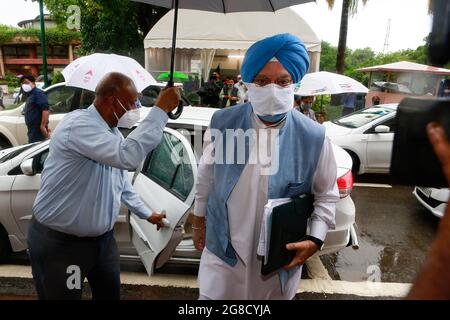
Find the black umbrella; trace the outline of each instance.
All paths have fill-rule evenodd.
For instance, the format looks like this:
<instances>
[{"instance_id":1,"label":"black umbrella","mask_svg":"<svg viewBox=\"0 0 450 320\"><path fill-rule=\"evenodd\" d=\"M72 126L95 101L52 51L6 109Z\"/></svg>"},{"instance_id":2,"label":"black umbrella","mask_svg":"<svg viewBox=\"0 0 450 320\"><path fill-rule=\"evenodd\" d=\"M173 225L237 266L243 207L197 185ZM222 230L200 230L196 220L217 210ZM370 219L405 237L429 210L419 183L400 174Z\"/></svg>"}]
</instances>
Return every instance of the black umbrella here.
<instances>
[{"instance_id":1,"label":"black umbrella","mask_svg":"<svg viewBox=\"0 0 450 320\"><path fill-rule=\"evenodd\" d=\"M178 18L178 8L224 13L243 12L253 12L260 11L273 12L288 7L309 2L315 2L315 0L131 0L136 2L140 2L167 8L174 9L174 16L173 33L171 55L170 78L167 86L174 86L173 78L175 55L177 28ZM183 107L182 107L181 103L175 114L169 113L169 117L172 119L176 119L181 115Z\"/></svg>"}]
</instances>

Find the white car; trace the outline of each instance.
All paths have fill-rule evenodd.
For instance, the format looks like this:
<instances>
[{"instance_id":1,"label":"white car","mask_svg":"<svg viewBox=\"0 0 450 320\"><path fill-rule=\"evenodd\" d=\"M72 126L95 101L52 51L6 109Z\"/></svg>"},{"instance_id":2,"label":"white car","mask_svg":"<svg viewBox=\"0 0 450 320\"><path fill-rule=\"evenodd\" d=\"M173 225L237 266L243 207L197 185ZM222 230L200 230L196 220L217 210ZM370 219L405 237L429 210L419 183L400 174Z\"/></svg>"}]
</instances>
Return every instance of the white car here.
<instances>
[{"instance_id":1,"label":"white car","mask_svg":"<svg viewBox=\"0 0 450 320\"><path fill-rule=\"evenodd\" d=\"M66 86L65 83L59 83L44 89L48 98L50 114L49 119L49 126L53 131L58 124L67 113L77 109L81 109L86 108L91 105L95 97L95 93L84 89ZM27 144L28 142L27 132L28 130L25 121L23 111L25 103L14 109L0 112L0 149ZM143 106L148 107L152 107L156 98L160 91L165 85L161 83L157 83L148 87L143 91L143 95L140 99ZM182 96L184 106L189 106L188 100Z\"/></svg>"},{"instance_id":2,"label":"white car","mask_svg":"<svg viewBox=\"0 0 450 320\"><path fill-rule=\"evenodd\" d=\"M353 113L330 122L325 122L326 131L332 142L338 145L348 152L352 158L353 162L353 171L355 174L372 173L389 173L396 122L396 113L398 104L390 104L376 106L360 110Z\"/></svg>"},{"instance_id":3,"label":"white car","mask_svg":"<svg viewBox=\"0 0 450 320\"><path fill-rule=\"evenodd\" d=\"M190 214L194 200L195 188L197 177L197 162L202 148L201 144L194 150L194 141L202 141L202 136L210 122L212 115L218 109L187 107L179 119L168 123L160 145L148 155L136 172L130 172L130 177L136 191L151 210L160 212L165 209L170 226L157 232L155 226L139 218L133 214L129 215L126 208L122 207L115 229L115 234L122 259L141 259L149 275L168 261L180 263L199 264L200 252L195 250L191 236ZM1 151L0 156L0 256L4 256L9 248L13 251L21 251L27 249L26 240L27 232L32 213L32 206L40 185L40 175L45 160L48 154L48 141ZM358 243L354 226L355 220L355 207L350 195L353 187L352 165L351 158L343 149L335 146L334 150L338 168L338 185L341 197L337 204L336 219L336 229L328 232L325 242L325 249L318 254L334 252L351 245L357 249ZM142 118L149 112L149 108L142 108ZM123 130L125 136L130 130ZM187 159L190 161L181 161L176 159Z\"/></svg>"},{"instance_id":4,"label":"white car","mask_svg":"<svg viewBox=\"0 0 450 320\"><path fill-rule=\"evenodd\" d=\"M413 193L417 200L427 209L434 215L439 218L443 218L450 196L450 190L447 188L433 188L419 187L415 187Z\"/></svg>"}]
</instances>

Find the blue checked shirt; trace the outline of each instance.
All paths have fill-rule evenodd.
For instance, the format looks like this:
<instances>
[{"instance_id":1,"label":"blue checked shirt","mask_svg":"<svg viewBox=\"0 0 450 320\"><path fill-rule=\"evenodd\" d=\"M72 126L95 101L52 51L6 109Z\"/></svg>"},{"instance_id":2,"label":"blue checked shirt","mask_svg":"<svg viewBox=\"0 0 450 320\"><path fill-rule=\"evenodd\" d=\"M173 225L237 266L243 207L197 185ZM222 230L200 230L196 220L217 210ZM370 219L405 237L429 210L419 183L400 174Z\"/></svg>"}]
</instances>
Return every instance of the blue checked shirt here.
<instances>
[{"instance_id":1,"label":"blue checked shirt","mask_svg":"<svg viewBox=\"0 0 450 320\"><path fill-rule=\"evenodd\" d=\"M36 220L48 227L59 231L81 237L102 235L112 229L118 217L122 202L133 212L143 219L147 219L152 214L135 192L129 180L127 170L135 170L144 159L160 142L168 117L166 113L157 107L153 107L150 113L130 135L125 139L117 128L110 128L92 104L88 109L75 111L67 114L54 131L49 147L50 151L45 163L41 179L41 187L34 203L33 210Z\"/></svg>"}]
</instances>

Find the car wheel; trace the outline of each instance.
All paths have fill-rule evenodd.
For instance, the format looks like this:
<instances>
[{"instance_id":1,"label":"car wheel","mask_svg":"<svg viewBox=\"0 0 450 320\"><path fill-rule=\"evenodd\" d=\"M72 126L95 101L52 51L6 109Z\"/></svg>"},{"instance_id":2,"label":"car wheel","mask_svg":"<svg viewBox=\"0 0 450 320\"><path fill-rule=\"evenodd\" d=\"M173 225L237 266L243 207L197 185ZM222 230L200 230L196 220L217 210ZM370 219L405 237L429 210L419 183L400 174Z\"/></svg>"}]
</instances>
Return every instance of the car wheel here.
<instances>
[{"instance_id":1,"label":"car wheel","mask_svg":"<svg viewBox=\"0 0 450 320\"><path fill-rule=\"evenodd\" d=\"M347 150L346 151L348 152L352 159L353 164L352 165L352 172L354 176L357 175L360 169L360 162L359 158L354 152Z\"/></svg>"},{"instance_id":2,"label":"car wheel","mask_svg":"<svg viewBox=\"0 0 450 320\"><path fill-rule=\"evenodd\" d=\"M11 248L10 244L6 231L3 227L4 226L0 225L0 263L3 263L10 254L11 252Z\"/></svg>"},{"instance_id":3,"label":"car wheel","mask_svg":"<svg viewBox=\"0 0 450 320\"><path fill-rule=\"evenodd\" d=\"M8 143L10 142L6 140L2 137L0 137L0 150L12 147L11 143Z\"/></svg>"}]
</instances>

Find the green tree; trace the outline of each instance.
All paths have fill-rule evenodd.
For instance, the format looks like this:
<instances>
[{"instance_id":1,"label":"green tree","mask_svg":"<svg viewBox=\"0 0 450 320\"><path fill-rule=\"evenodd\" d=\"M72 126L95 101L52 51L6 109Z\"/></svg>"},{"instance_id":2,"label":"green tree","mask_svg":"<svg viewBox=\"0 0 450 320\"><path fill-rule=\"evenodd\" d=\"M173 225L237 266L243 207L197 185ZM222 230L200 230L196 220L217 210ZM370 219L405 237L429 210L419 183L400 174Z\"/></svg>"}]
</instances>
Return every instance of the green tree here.
<instances>
[{"instance_id":1,"label":"green tree","mask_svg":"<svg viewBox=\"0 0 450 320\"><path fill-rule=\"evenodd\" d=\"M64 29L66 28L66 23L69 16L67 9L72 5L76 5L81 8L84 3L80 0L44 0L45 5L51 14L56 23L59 28Z\"/></svg>"},{"instance_id":2,"label":"green tree","mask_svg":"<svg viewBox=\"0 0 450 320\"><path fill-rule=\"evenodd\" d=\"M77 5L81 10L81 37L82 43L80 53L85 54L96 52L112 52L125 55L129 55L143 62L143 39L150 29L168 10L150 5L141 3L136 3L129 0L44 0L47 8L55 19L60 28L66 28L66 23L72 12L68 11L69 5Z\"/></svg>"},{"instance_id":3,"label":"green tree","mask_svg":"<svg viewBox=\"0 0 450 320\"><path fill-rule=\"evenodd\" d=\"M359 0L343 0L341 18L339 37L339 42L337 51L336 66L336 72L342 74L344 73L347 42L348 26L349 17L353 16L357 13L359 2ZM330 9L333 9L335 4L335 0L326 0ZM368 0L361 0L364 6Z\"/></svg>"},{"instance_id":4,"label":"green tree","mask_svg":"<svg viewBox=\"0 0 450 320\"><path fill-rule=\"evenodd\" d=\"M330 43L324 41L323 40L322 45L320 60L320 71L324 71L333 72L335 71L336 62L337 48L331 45Z\"/></svg>"},{"instance_id":5,"label":"green tree","mask_svg":"<svg viewBox=\"0 0 450 320\"><path fill-rule=\"evenodd\" d=\"M403 61L408 61L423 64L427 64L427 46L426 44L414 49L400 50L400 51L385 53L376 53L370 48L365 48L353 50L349 49L346 50L346 62L344 72L344 74L357 80L366 85L368 85L368 74L357 71L360 68ZM336 64L336 56L337 48L326 42L322 42L322 48L320 68L321 71L325 71L334 72L334 67ZM427 42L427 37L424 42Z\"/></svg>"},{"instance_id":6,"label":"green tree","mask_svg":"<svg viewBox=\"0 0 450 320\"><path fill-rule=\"evenodd\" d=\"M64 77L60 71L58 71L53 73L52 85L63 82L65 81Z\"/></svg>"},{"instance_id":7,"label":"green tree","mask_svg":"<svg viewBox=\"0 0 450 320\"><path fill-rule=\"evenodd\" d=\"M359 5L359 0L343 0L342 9L340 29L339 38L339 42L337 50L336 67L336 72L341 74L345 72L346 67L345 64L346 52L346 48L348 28L348 22L349 18L357 14L358 9ZM411 61L413 59L419 63L426 63L427 60L426 55L426 45L421 48L409 53L402 53L409 58L403 60ZM428 0L428 13L431 14L433 13L433 8L434 0ZM326 0L331 11L335 7L335 0ZM369 0L361 0L364 6ZM413 53L413 56L409 55Z\"/></svg>"}]
</instances>

